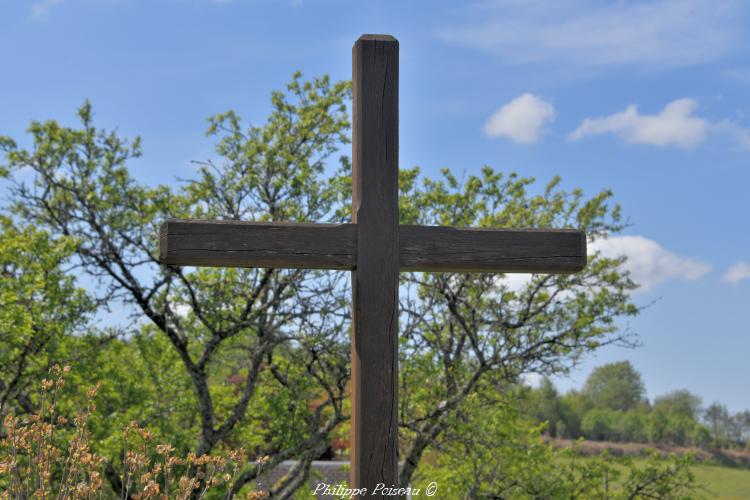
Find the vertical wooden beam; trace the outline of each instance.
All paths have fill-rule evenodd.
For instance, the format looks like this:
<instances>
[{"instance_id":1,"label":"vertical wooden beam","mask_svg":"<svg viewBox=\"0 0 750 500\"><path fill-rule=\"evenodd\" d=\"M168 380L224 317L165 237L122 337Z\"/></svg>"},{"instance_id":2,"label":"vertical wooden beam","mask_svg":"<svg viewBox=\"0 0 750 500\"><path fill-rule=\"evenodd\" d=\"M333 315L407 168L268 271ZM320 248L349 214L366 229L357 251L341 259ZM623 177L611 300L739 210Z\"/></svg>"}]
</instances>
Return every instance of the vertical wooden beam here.
<instances>
[{"instance_id":1,"label":"vertical wooden beam","mask_svg":"<svg viewBox=\"0 0 750 500\"><path fill-rule=\"evenodd\" d=\"M389 487L398 483L397 378L399 238L398 191L398 40L388 35L362 35L353 47L353 141L352 145L353 207L352 219L357 228L356 268L352 275L353 310L352 317L352 399L350 488L367 488L368 499L379 482Z\"/></svg>"}]
</instances>

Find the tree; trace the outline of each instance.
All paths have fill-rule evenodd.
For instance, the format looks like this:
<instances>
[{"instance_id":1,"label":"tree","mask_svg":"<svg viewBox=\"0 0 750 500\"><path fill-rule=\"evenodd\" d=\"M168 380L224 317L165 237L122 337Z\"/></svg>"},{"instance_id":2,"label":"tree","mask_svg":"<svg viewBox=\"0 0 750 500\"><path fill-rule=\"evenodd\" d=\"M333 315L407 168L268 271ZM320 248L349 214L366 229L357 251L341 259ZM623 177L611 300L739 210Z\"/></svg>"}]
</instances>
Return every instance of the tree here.
<instances>
[{"instance_id":1,"label":"tree","mask_svg":"<svg viewBox=\"0 0 750 500\"><path fill-rule=\"evenodd\" d=\"M437 444L439 452L431 463L421 468L413 484L423 489L434 481L438 486L437 493L440 498L472 499L477 498L559 499L596 498L626 499L639 498L697 498L698 486L690 469L692 463L690 457L671 457L665 461L656 453L637 464L627 458L618 460L605 453L599 456L582 458L576 455L575 449L560 450L544 441L540 432L542 426L533 422L517 410L511 400L505 400L489 388L484 393L470 396L466 402L465 411L457 412L456 417ZM494 399L492 404L481 399Z\"/></svg>"},{"instance_id":2,"label":"tree","mask_svg":"<svg viewBox=\"0 0 750 500\"><path fill-rule=\"evenodd\" d=\"M267 468L290 457L300 458L303 466L278 486L280 492L296 488L304 479L310 462L326 449L329 432L346 419L343 410L344 391L348 379L345 318L340 296L325 292L338 285L336 278L306 271L166 268L157 261L156 242L159 223L169 216L269 220L322 220L331 212L332 192L319 177L337 142L345 142L348 125L344 101L350 90L346 82L331 85L327 78L302 83L297 74L288 88L290 99L278 91L271 97L274 110L266 126L241 129L238 116L231 112L211 118L209 134L221 136L216 151L227 162L219 167L210 161L201 165L199 177L175 192L167 186L144 187L129 175L127 163L140 155L140 140L130 142L94 127L91 107L87 102L79 111L81 129L62 127L53 121L32 123L29 129L35 143L30 151L18 148L13 140L3 139L9 171L27 168L35 175L30 183L17 182L12 191L15 215L58 236L71 237L80 270L96 280L100 303L126 303L140 316L143 326L167 339L192 387L194 405L180 411L196 415L194 451L199 456L238 438L238 426L246 420L251 400L257 404L269 394L281 394L291 405L278 413L285 432L252 451L273 457ZM256 475L258 467L250 467L239 476L237 489ZM228 387L220 382L231 376L234 383ZM313 408L305 400L319 401Z\"/></svg>"},{"instance_id":3,"label":"tree","mask_svg":"<svg viewBox=\"0 0 750 500\"><path fill-rule=\"evenodd\" d=\"M561 401L565 433L563 437L572 438L579 438L582 434L581 426L583 418L587 412L593 408L593 404L587 395L577 390L571 390L562 396Z\"/></svg>"},{"instance_id":4,"label":"tree","mask_svg":"<svg viewBox=\"0 0 750 500\"><path fill-rule=\"evenodd\" d=\"M737 444L746 447L750 438L750 409L737 413L732 417L733 439Z\"/></svg>"},{"instance_id":5,"label":"tree","mask_svg":"<svg viewBox=\"0 0 750 500\"><path fill-rule=\"evenodd\" d=\"M557 436L558 424L564 421L563 411L559 395L556 388L553 383L548 377L543 377L538 388L532 389L529 393L528 413L537 421L546 424L545 430L553 437Z\"/></svg>"},{"instance_id":6,"label":"tree","mask_svg":"<svg viewBox=\"0 0 750 500\"><path fill-rule=\"evenodd\" d=\"M647 415L641 411L637 410L629 410L621 414L616 425L616 431L619 439L624 442L647 442Z\"/></svg>"},{"instance_id":7,"label":"tree","mask_svg":"<svg viewBox=\"0 0 750 500\"><path fill-rule=\"evenodd\" d=\"M402 374L400 421L408 443L403 454L405 462L401 475L402 486L407 484L427 448L447 428L450 417L477 388L479 381L488 381L500 387L519 380L526 373L550 374L564 372L586 353L608 343L627 341L614 324L615 317L637 313L637 308L628 302L628 294L634 285L627 275L617 271L621 260L608 260L597 253L583 272L569 276L533 275L521 289L512 289L505 280L492 275L476 274L401 274L405 290L402 296L403 325L400 351ZM618 229L619 209L608 206L609 192L604 192L586 201L580 189L569 193L559 189L559 179L553 179L539 195L526 195L533 180L503 175L486 166L480 176L470 176L462 182L445 169L442 180L423 179L419 186L417 170L402 170L400 221L407 224L508 227L574 226L584 229L594 240Z\"/></svg>"},{"instance_id":8,"label":"tree","mask_svg":"<svg viewBox=\"0 0 750 500\"><path fill-rule=\"evenodd\" d=\"M8 412L32 413L38 409L36 397L41 380L47 376L49 368L54 364L64 364L89 353L98 339L94 334L86 330L87 320L94 307L91 299L66 270L75 247L74 239L68 237L52 238L49 234L28 226L20 226L6 216L0 216L0 419Z\"/></svg>"},{"instance_id":9,"label":"tree","mask_svg":"<svg viewBox=\"0 0 750 500\"><path fill-rule=\"evenodd\" d=\"M717 402L715 402L706 408L704 414L704 418L710 430L715 445L721 447L729 445L730 439L731 416L726 406Z\"/></svg>"},{"instance_id":10,"label":"tree","mask_svg":"<svg viewBox=\"0 0 750 500\"><path fill-rule=\"evenodd\" d=\"M599 408L624 411L630 409L635 409L645 396L645 388L640 373L635 370L628 360L604 365L596 368L588 377L583 388L583 392L588 395L595 407Z\"/></svg>"},{"instance_id":11,"label":"tree","mask_svg":"<svg viewBox=\"0 0 750 500\"><path fill-rule=\"evenodd\" d=\"M654 401L653 408L663 411L669 414L676 414L683 415L689 418L697 421L700 417L702 402L701 398L684 389L682 390L676 390L656 398Z\"/></svg>"},{"instance_id":12,"label":"tree","mask_svg":"<svg viewBox=\"0 0 750 500\"><path fill-rule=\"evenodd\" d=\"M550 498L566 489L559 475L553 472L555 456L552 447L543 441L541 433L544 424L536 424L522 414L508 401L503 401L502 396L495 394L491 387L485 393L469 396L460 411L456 413L449 427L435 444L436 460L420 469L411 482L416 487L425 488L434 480L438 486L438 495L442 498L523 498L534 493L539 497ZM493 404L488 404L487 397L494 400Z\"/></svg>"},{"instance_id":13,"label":"tree","mask_svg":"<svg viewBox=\"0 0 750 500\"><path fill-rule=\"evenodd\" d=\"M125 303L139 320L134 330L145 346L144 359L155 359L147 350L165 345L192 394L180 397L180 406L162 403L148 411L151 419L181 420L183 432L195 431L191 448L199 455L250 439L253 456L269 456L264 472L292 457L300 464L274 488L273 495L288 496L306 480L311 462L327 448L331 435L347 422L346 391L349 374L349 292L345 273L302 270L186 268L160 265L156 253L157 226L167 217L344 222L351 219L349 158L341 157L342 171L328 178L324 175L331 156L349 140L346 107L350 84L321 78L305 81L297 74L284 92L274 92L270 117L264 126L245 126L232 111L210 118L209 135L217 138L217 160L200 162L197 177L179 187L142 185L129 174L128 163L140 155L139 139L131 142L95 127L89 103L80 108L81 128L64 127L52 121L30 125L33 146L27 150L4 138L7 170L28 169L32 181L17 180L12 193L14 216L45 229L54 237L71 237L78 272L96 281L101 304ZM408 485L427 450L434 446L482 386L506 390L527 373L551 374L565 372L587 353L609 343L630 341L615 326L617 317L638 314L628 295L635 285L620 267L623 259L609 259L595 253L584 272L568 276L531 275L522 287L513 287L500 275L402 273L400 358L401 372L399 405L404 464L401 481ZM446 169L437 181L420 175L418 168L400 170L400 215L402 223L489 227L575 227L586 231L592 241L620 231L619 210L606 190L588 199L581 190L563 191L557 178L538 190L530 180L484 167L481 174L461 181ZM243 470L232 488L236 493L259 474L259 466Z\"/></svg>"},{"instance_id":14,"label":"tree","mask_svg":"<svg viewBox=\"0 0 750 500\"><path fill-rule=\"evenodd\" d=\"M581 424L581 429L583 434L587 439L594 440L617 440L616 431L619 415L615 411L604 408L593 408L584 415Z\"/></svg>"}]
</instances>

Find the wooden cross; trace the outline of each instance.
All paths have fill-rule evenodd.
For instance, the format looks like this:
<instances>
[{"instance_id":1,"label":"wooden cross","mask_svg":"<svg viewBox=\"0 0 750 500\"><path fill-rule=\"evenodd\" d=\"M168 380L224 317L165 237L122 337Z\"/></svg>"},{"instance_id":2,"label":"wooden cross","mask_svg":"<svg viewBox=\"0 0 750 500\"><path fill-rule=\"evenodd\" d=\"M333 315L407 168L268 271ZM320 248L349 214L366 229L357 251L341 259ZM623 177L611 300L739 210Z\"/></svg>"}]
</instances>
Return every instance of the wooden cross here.
<instances>
[{"instance_id":1,"label":"wooden cross","mask_svg":"<svg viewBox=\"0 0 750 500\"><path fill-rule=\"evenodd\" d=\"M353 46L353 65L352 224L310 224L183 220L168 220L160 230L160 260L170 265L335 269L352 271L352 292L351 453L350 488L366 488L369 497L379 482L390 488L398 483L397 377L398 303L399 271L421 272L568 273L580 271L586 264L586 236L578 230L488 229L399 225L398 200L398 41L389 35L362 35Z\"/></svg>"}]
</instances>

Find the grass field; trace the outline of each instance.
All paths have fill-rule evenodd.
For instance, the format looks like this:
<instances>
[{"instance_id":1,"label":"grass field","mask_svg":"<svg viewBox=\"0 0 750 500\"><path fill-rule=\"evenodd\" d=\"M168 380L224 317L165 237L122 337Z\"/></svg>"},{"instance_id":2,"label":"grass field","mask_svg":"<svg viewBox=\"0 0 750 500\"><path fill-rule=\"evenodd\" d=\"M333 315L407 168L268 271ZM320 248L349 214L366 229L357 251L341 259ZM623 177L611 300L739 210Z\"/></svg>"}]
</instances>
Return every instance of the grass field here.
<instances>
[{"instance_id":1,"label":"grass field","mask_svg":"<svg viewBox=\"0 0 750 500\"><path fill-rule=\"evenodd\" d=\"M750 470L742 468L737 468L721 466L699 465L695 465L693 470L699 483L705 486L708 490L707 496L710 498L721 499L750 499Z\"/></svg>"},{"instance_id":2,"label":"grass field","mask_svg":"<svg viewBox=\"0 0 750 500\"><path fill-rule=\"evenodd\" d=\"M699 450L692 448L665 447L662 452L674 452L678 454L686 452L692 452L699 462L692 468L698 483L706 489L705 496L711 499L724 499L728 500L743 499L750 499L750 455L747 451L727 450L713 451ZM648 445L633 443L621 443L586 441L577 448L585 456L594 456L606 450L610 454L616 456L631 456L637 466L642 466L646 460L637 457L652 448ZM568 448L573 441L557 439L554 443L560 448Z\"/></svg>"},{"instance_id":3,"label":"grass field","mask_svg":"<svg viewBox=\"0 0 750 500\"><path fill-rule=\"evenodd\" d=\"M739 467L734 467L718 465L710 465L698 464L692 467L697 482L705 489L704 496L710 499L725 500L750 499L750 469ZM645 463L645 459L636 458L633 461L635 465L642 467Z\"/></svg>"},{"instance_id":4,"label":"grass field","mask_svg":"<svg viewBox=\"0 0 750 500\"><path fill-rule=\"evenodd\" d=\"M750 470L746 469L716 465L699 465L694 466L692 469L699 484L707 490L703 494L710 499L732 500L741 499L750 499Z\"/></svg>"}]
</instances>

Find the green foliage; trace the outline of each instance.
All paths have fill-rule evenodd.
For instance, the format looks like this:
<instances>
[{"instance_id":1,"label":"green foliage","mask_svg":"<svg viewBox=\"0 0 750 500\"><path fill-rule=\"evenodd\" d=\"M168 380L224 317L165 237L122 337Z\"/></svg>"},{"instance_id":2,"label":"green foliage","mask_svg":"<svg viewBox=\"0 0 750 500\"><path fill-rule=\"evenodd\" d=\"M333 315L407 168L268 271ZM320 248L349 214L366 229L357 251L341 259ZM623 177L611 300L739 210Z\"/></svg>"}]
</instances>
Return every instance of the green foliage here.
<instances>
[{"instance_id":1,"label":"green foliage","mask_svg":"<svg viewBox=\"0 0 750 500\"><path fill-rule=\"evenodd\" d=\"M691 419L696 420L700 417L702 402L700 397L691 393L686 390L677 390L655 398L653 406L655 410L660 410L668 414L678 415L683 415Z\"/></svg>"},{"instance_id":2,"label":"green foliage","mask_svg":"<svg viewBox=\"0 0 750 500\"><path fill-rule=\"evenodd\" d=\"M6 153L3 169L12 175L24 168L26 183L16 176L11 193L13 216L67 244L76 271L92 281L98 306L126 308L134 317L125 334L92 351L76 387L101 378L101 416L92 418L95 445L117 467L124 452L114 430L132 420L152 428L158 438L168 439L178 452L202 456L224 446L247 445L249 457L267 457L267 470L292 457L303 466L274 488L273 495L288 496L302 485L309 463L323 453L334 438L346 437L350 298L346 274L301 270L190 268L161 265L155 247L159 224L167 217L340 222L350 219L350 160L339 157L340 171L332 173L332 158L348 140L348 82L331 83L327 77L305 81L296 73L284 92L272 93L269 119L263 125L247 126L232 110L209 118L208 135L216 141L216 159L200 162L196 177L178 186L144 186L131 176L127 165L141 154L139 139L128 141L94 126L90 103L80 107L80 127L64 127L53 121L31 123L32 147L25 149L5 138L0 145ZM432 449L460 450L476 420L470 420L481 398L509 394L520 378L530 372L552 375L568 371L581 357L605 344L630 341L617 327L617 319L639 313L628 297L636 285L621 268L622 260L594 254L583 272L572 275L533 275L521 286L513 286L507 277L483 274L402 273L400 416L402 452L406 464L401 481L408 483ZM580 189L563 190L557 177L541 187L530 179L484 167L479 174L460 179L446 168L436 180L421 175L418 168L400 170L400 215L402 223L490 227L573 227L585 230L592 242L621 230L620 211L608 190L587 197ZM549 458L535 427L504 427L502 413L487 419L486 443L476 442L478 458L494 455L531 485ZM597 404L589 394L561 401L549 391L535 403L539 418L557 419L562 435L580 431L579 408ZM490 439L495 431L528 445L540 465L525 473L520 452ZM232 491L237 494L257 477L257 467L248 467L239 472ZM60 330L72 339L72 323ZM74 273L62 271L61 283Z\"/></svg>"},{"instance_id":3,"label":"green foliage","mask_svg":"<svg viewBox=\"0 0 750 500\"><path fill-rule=\"evenodd\" d=\"M566 427L564 423L566 419L565 408L554 385L550 379L545 377L542 380L537 390L531 391L527 394L528 404L527 414L539 422L546 422L546 430L552 437L565 435Z\"/></svg>"},{"instance_id":4,"label":"green foliage","mask_svg":"<svg viewBox=\"0 0 750 500\"><path fill-rule=\"evenodd\" d=\"M622 490L619 494L620 498L632 499L637 498L659 498L663 499L676 498L684 499L691 498L704 498L699 488L695 482L695 476L690 467L693 462L692 458L686 455L681 457L671 456L671 463L663 464L658 454L654 454L643 468L631 467L621 486Z\"/></svg>"},{"instance_id":5,"label":"green foliage","mask_svg":"<svg viewBox=\"0 0 750 500\"><path fill-rule=\"evenodd\" d=\"M588 396L595 407L623 411L636 408L645 396L645 388L639 372L635 370L628 360L604 365L596 368L589 376L583 388L583 392Z\"/></svg>"},{"instance_id":6,"label":"green foliage","mask_svg":"<svg viewBox=\"0 0 750 500\"><path fill-rule=\"evenodd\" d=\"M600 498L620 499L643 498L701 498L700 489L691 470L692 460L689 456L662 458L655 454L644 461L612 458L606 454L586 458L578 456L575 449L559 450L541 440L540 425L534 423L515 409L515 402L491 402L472 397L465 414L461 414L452 424L443 441L436 445L428 465L422 466L414 483L415 487L425 488L432 481L437 482L439 498L515 498L522 499L543 498L547 499Z\"/></svg>"},{"instance_id":7,"label":"green foliage","mask_svg":"<svg viewBox=\"0 0 750 500\"><path fill-rule=\"evenodd\" d=\"M271 96L272 111L264 126L243 128L240 117L232 110L210 117L207 135L217 138L216 153L225 161L221 166L211 161L200 162L199 179L188 184L186 193L194 211L191 215L202 218L227 218L239 220L318 221L329 217L335 193L322 176L326 166L326 161L341 145L349 142L348 133L349 125L345 102L350 96L350 84L346 82L331 83L327 76L303 82L298 71L286 87L287 93L276 91Z\"/></svg>"},{"instance_id":8,"label":"green foliage","mask_svg":"<svg viewBox=\"0 0 750 500\"><path fill-rule=\"evenodd\" d=\"M631 409L621 414L617 420L616 427L616 434L619 440L625 442L646 442L648 438L647 433L647 416L641 409Z\"/></svg>"},{"instance_id":9,"label":"green foliage","mask_svg":"<svg viewBox=\"0 0 750 500\"><path fill-rule=\"evenodd\" d=\"M617 415L613 410L594 408L586 413L581 422L581 428L584 436L589 439L596 440L610 440L614 438L615 419Z\"/></svg>"},{"instance_id":10,"label":"green foliage","mask_svg":"<svg viewBox=\"0 0 750 500\"><path fill-rule=\"evenodd\" d=\"M155 333L152 328L144 327L142 331L132 334L129 338L113 340L97 351L97 355L91 362L77 364L70 376L70 385L84 387L94 381L98 381L97 412L91 416L91 428L97 451L112 459L114 464L120 464L118 456L122 446L121 431L133 422L148 428L157 442L170 444L181 453L185 453L192 448L198 428L198 420L192 409L196 407L195 395L176 354L171 348L167 339Z\"/></svg>"},{"instance_id":11,"label":"green foliage","mask_svg":"<svg viewBox=\"0 0 750 500\"><path fill-rule=\"evenodd\" d=\"M70 367L54 365L50 370L51 379L42 380L40 391L40 410L22 418L7 414L0 423L0 497L13 499L30 498L86 499L103 498L106 491L104 477L117 482L107 498L178 498L184 500L191 498L227 498L227 490L243 465L243 450L222 450L224 454L197 456L189 452L186 457L173 454L174 446L167 444L155 444L153 433L133 422L114 431L123 444L122 462L116 468L101 455L92 451L92 436L89 429L96 406L94 402L99 386L87 389L85 404L70 400L61 405L62 390L71 372ZM75 407L75 418L69 419L59 412L60 405ZM247 498L259 498L264 496L259 492ZM200 469L200 475L190 473L191 469Z\"/></svg>"},{"instance_id":12,"label":"green foliage","mask_svg":"<svg viewBox=\"0 0 750 500\"><path fill-rule=\"evenodd\" d=\"M94 338L87 335L84 329L94 306L90 298L77 284L73 276L66 271L75 247L75 241L68 237L53 238L47 233L29 226L18 226L9 217L0 215L0 330L2 339L0 343L0 371L3 375L0 381L0 417L9 411L29 411L36 408L36 391L29 388L36 388L53 364L63 362L79 355ZM72 337L75 332L80 337Z\"/></svg>"},{"instance_id":13,"label":"green foliage","mask_svg":"<svg viewBox=\"0 0 750 500\"><path fill-rule=\"evenodd\" d=\"M551 448L540 439L540 427L533 425L509 405L501 403L489 404L472 395L461 413L456 416L434 452L434 462L430 461L420 469L414 481L415 487L425 488L432 480L438 484L438 493L441 498L486 498L494 496L520 498L534 490L542 497L554 487L555 478L546 476L553 466Z\"/></svg>"},{"instance_id":14,"label":"green foliage","mask_svg":"<svg viewBox=\"0 0 750 500\"><path fill-rule=\"evenodd\" d=\"M251 441L254 456L271 455L279 460L306 455L315 459L325 449L327 437L345 418L342 408L348 373L344 290L332 295L342 277L302 271L166 268L159 263L155 245L160 223L169 216L267 220L319 220L335 217L336 191L323 176L327 161L338 145L347 142L349 82L332 83L325 77L304 82L297 73L284 93L273 93L270 120L263 127L240 127L240 118L232 111L210 118L209 135L216 137L220 162L201 163L197 178L176 189L165 186L145 187L130 176L127 163L140 155L140 140L128 141L94 126L89 102L79 109L80 127L64 127L53 121L31 123L32 148L24 149L8 138L1 142L6 154L2 172L24 172L25 182L13 181L11 191L14 216L69 242L77 273L90 277L99 305L129 309L135 319L124 338L94 351L95 360L86 359L89 376L103 378L101 418L95 417L96 446L117 462L121 451L112 430L132 419L154 427L156 435L165 436L182 453L191 448L201 455L222 444ZM251 468L239 484L252 480ZM73 330L60 321L60 328L72 335Z\"/></svg>"},{"instance_id":15,"label":"green foliage","mask_svg":"<svg viewBox=\"0 0 750 500\"><path fill-rule=\"evenodd\" d=\"M635 286L627 274L619 271L620 260L597 255L592 256L586 270L574 275L533 275L521 286L513 286L504 277L490 274L402 273L402 322L399 355L401 359L401 423L406 435L406 464L402 477L402 486L406 483L429 443L447 430L453 414L460 412L465 399L476 393L484 382L493 384L498 391L504 391L526 373L563 373L583 355L607 343L630 340L620 333L614 322L615 317L637 314L637 308L628 301L629 293ZM557 178L540 188L534 187L534 180L484 167L480 174L460 179L445 168L437 180L420 176L418 169L400 170L400 214L402 224L446 225L484 227L578 227L595 239L620 230L619 208L611 205L611 193L603 192L587 199L580 190L564 191Z\"/></svg>"},{"instance_id":16,"label":"green foliage","mask_svg":"<svg viewBox=\"0 0 750 500\"><path fill-rule=\"evenodd\" d=\"M550 381L545 378L538 388L521 388L523 410L537 422L546 424L546 431L550 436L575 439L583 437L589 440L662 444L682 446L712 447L745 447L750 431L750 412L741 412L731 416L725 406L715 403L703 412L700 398L686 390L677 390L656 398L652 406L642 397L645 392L639 373L627 361L602 366L593 371L582 391L572 390L560 396Z\"/></svg>"}]
</instances>

